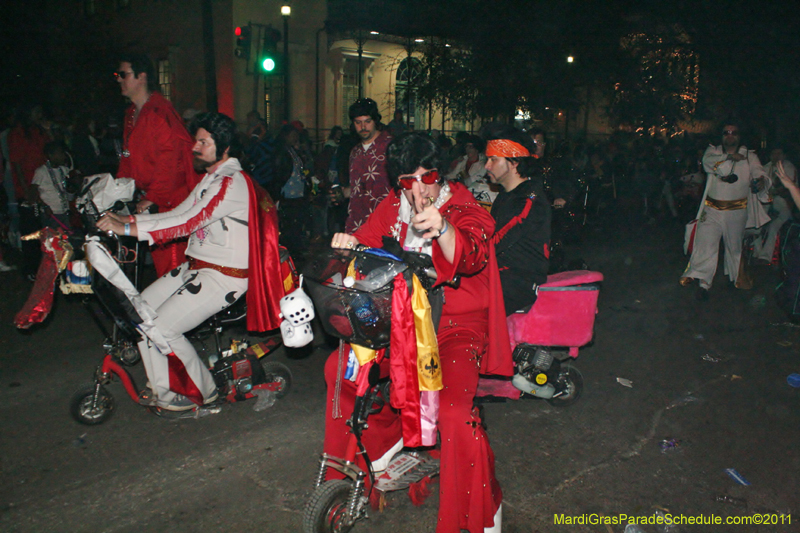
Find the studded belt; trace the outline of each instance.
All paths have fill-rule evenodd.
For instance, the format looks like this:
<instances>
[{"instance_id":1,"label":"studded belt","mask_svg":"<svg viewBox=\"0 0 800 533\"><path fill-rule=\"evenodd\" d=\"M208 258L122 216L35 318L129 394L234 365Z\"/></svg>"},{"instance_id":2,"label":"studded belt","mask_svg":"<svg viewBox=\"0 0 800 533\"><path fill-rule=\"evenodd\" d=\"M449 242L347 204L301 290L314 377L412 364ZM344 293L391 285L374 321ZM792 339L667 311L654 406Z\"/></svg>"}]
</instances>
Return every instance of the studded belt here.
<instances>
[{"instance_id":1,"label":"studded belt","mask_svg":"<svg viewBox=\"0 0 800 533\"><path fill-rule=\"evenodd\" d=\"M244 269L222 266L200 260L193 257L188 257L189 270L211 269L231 277L244 279L248 278L248 269Z\"/></svg>"}]
</instances>

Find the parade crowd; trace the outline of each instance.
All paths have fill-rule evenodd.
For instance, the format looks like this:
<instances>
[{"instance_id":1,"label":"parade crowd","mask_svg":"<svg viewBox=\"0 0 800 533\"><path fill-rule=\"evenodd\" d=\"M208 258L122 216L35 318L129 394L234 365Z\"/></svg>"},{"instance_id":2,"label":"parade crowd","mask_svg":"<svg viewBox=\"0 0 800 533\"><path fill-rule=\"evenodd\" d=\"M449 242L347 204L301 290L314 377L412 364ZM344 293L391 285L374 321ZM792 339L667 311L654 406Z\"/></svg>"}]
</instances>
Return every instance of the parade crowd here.
<instances>
[{"instance_id":1,"label":"parade crowd","mask_svg":"<svg viewBox=\"0 0 800 533\"><path fill-rule=\"evenodd\" d=\"M680 279L681 285L695 285L699 300L707 300L717 267L721 239L724 246L724 271L733 285L743 288L742 254L749 241L753 260L771 263L782 226L791 219L800 197L795 170L780 146L771 146L766 165L740 141L742 133L736 120L725 120L721 138L712 138L709 148L692 140L668 141L638 136L616 136L601 143L551 141L542 129L488 123L476 133L415 132L399 110L385 126L375 100L362 98L349 107L350 124L330 129L324 142L316 144L300 120L285 123L273 134L255 110L248 115L246 128L240 131L232 119L218 113L177 112L157 89L151 63L143 56L122 57L115 78L130 104L120 124L77 114L71 119L38 106L2 116L3 200L0 205L4 253L21 246L18 266L0 257L0 272L19 268L24 277L35 280L39 257L38 243L19 238L44 226L70 233L82 230L73 203L83 177L103 172L133 179L140 193L133 214L102 217L99 229L147 242L158 278L142 296L158 312L157 323L172 350L167 355L145 338L139 346L150 382L139 403L179 411L218 400L213 378L183 334L247 293L251 331L266 331L278 327L277 298L284 295L274 271L280 243L302 265L313 246L352 249L361 244L378 248L391 238L405 250L430 256L438 276L431 293L441 296L441 319L436 333L444 382L438 398L441 464L438 533L501 531L502 491L494 473L494 457L478 410L473 405L480 373L510 378L514 371L504 322L508 315L531 308L548 273L566 268L557 253L564 242L577 242L588 226L613 229L693 221L689 264ZM435 443L422 426L411 432L406 415L389 408L372 417L363 441L377 463L403 446ZM341 379L341 354L333 353L325 369L329 396L324 449L340 457L347 445L347 418L333 416L334 409L352 410L355 386ZM378 364L382 374L390 373L388 358Z\"/></svg>"}]
</instances>

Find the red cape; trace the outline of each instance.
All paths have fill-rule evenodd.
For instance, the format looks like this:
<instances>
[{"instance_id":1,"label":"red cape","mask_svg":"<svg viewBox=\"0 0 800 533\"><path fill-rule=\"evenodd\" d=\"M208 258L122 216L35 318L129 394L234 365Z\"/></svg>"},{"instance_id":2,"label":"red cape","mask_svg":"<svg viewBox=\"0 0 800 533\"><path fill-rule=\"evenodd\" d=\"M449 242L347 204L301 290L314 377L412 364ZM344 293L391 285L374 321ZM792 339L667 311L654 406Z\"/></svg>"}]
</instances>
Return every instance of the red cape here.
<instances>
[{"instance_id":1,"label":"red cape","mask_svg":"<svg viewBox=\"0 0 800 533\"><path fill-rule=\"evenodd\" d=\"M278 217L275 205L268 193L243 172L248 185L249 199L249 273L247 296L247 330L261 332L275 329L280 326L280 310L279 301L285 294L281 271L280 257L278 243Z\"/></svg>"}]
</instances>

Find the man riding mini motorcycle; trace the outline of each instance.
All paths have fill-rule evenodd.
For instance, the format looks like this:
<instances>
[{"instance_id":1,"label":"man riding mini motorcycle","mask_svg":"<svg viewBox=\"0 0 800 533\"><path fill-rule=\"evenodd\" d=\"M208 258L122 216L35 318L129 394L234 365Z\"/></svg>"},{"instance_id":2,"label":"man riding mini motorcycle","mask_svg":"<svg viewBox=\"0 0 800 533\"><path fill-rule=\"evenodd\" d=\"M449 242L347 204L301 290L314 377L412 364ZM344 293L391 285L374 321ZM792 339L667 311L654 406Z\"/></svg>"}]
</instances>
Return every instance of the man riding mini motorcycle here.
<instances>
[{"instance_id":1,"label":"man riding mini motorcycle","mask_svg":"<svg viewBox=\"0 0 800 533\"><path fill-rule=\"evenodd\" d=\"M354 234L337 233L332 237L331 247L348 249L360 244L380 248L383 237L392 237L408 250L430 255L437 273L436 285L444 287L444 304L437 334L444 388L439 392L438 428L441 444L440 499L437 533L479 532L500 530L502 493L494 472L494 457L478 411L473 405L479 372L511 376L512 367L500 282L492 242L494 221L462 184L445 182L438 172L438 151L435 143L425 134L407 133L393 140L387 149L388 171L394 190ZM393 409L386 408L370 417L369 428L363 432L362 441L371 457L379 459L403 446L420 446L419 427ZM338 406L344 413L352 411L356 387L348 380L337 380L337 358L334 353L327 363L325 372L329 397L327 402L325 448L326 454L343 457L348 441L347 418L332 416ZM381 374L388 374L389 360L383 359Z\"/></svg>"},{"instance_id":2,"label":"man riding mini motorcycle","mask_svg":"<svg viewBox=\"0 0 800 533\"><path fill-rule=\"evenodd\" d=\"M154 245L188 235L187 261L158 279L142 293L142 297L158 313L154 324L164 336L172 352L163 354L149 339L138 344L152 390L142 393L140 403L174 411L186 410L217 400L218 394L212 375L184 334L234 302L247 291L248 330L265 331L279 327L279 300L284 294L281 282L276 210L269 197L244 174L237 158L237 135L235 121L220 113L203 113L196 117L191 127L196 142L193 148L195 170L206 173L186 200L169 212L125 217L109 213L97 223L99 229L121 235L131 235Z\"/></svg>"}]
</instances>

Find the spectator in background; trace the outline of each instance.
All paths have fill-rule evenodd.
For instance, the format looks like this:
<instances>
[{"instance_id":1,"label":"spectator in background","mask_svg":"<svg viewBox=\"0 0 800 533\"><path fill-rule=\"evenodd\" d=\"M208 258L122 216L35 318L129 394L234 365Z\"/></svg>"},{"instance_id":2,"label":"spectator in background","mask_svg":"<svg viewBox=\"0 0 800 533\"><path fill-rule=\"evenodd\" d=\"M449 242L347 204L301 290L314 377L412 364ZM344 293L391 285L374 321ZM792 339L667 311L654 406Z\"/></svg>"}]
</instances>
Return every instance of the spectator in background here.
<instances>
[{"instance_id":1,"label":"spectator in background","mask_svg":"<svg viewBox=\"0 0 800 533\"><path fill-rule=\"evenodd\" d=\"M401 110L397 110L394 112L394 116L393 120L388 123L387 128L389 133L392 137L396 137L404 133L408 130L403 118L403 113Z\"/></svg>"},{"instance_id":2,"label":"spectator in background","mask_svg":"<svg viewBox=\"0 0 800 533\"><path fill-rule=\"evenodd\" d=\"M456 180L460 181L469 188L474 183L483 180L486 175L486 170L485 166L486 158L483 152L485 148L485 144L483 140L476 135L470 135L465 145L465 155L455 161L455 166L451 166L451 170L446 176L448 180Z\"/></svg>"},{"instance_id":3,"label":"spectator in background","mask_svg":"<svg viewBox=\"0 0 800 533\"><path fill-rule=\"evenodd\" d=\"M348 216L345 226L345 233L352 234L363 224L378 205L389 193L391 189L386 168L386 148L391 138L388 132L384 131L380 122L382 118L375 101L368 97L357 101L349 107L349 116L360 140L351 151L349 161L349 185L344 188L344 196L349 199Z\"/></svg>"},{"instance_id":4,"label":"spectator in background","mask_svg":"<svg viewBox=\"0 0 800 533\"><path fill-rule=\"evenodd\" d=\"M274 178L275 172L275 139L267 132L256 142L252 137L246 140L246 154L249 168L253 179L262 186L267 188L270 181Z\"/></svg>"},{"instance_id":5,"label":"spectator in background","mask_svg":"<svg viewBox=\"0 0 800 533\"><path fill-rule=\"evenodd\" d=\"M782 146L775 145L770 154L770 161L763 169L772 182L770 193L773 199L769 212L771 220L766 226L766 232L763 239L756 238L754 245L754 254L755 258L767 263L771 263L774 252L777 235L782 225L792 218L792 207L791 192L786 186L778 174L778 164L781 164L787 180L797 184L797 171L794 165L786 158Z\"/></svg>"},{"instance_id":6,"label":"spectator in background","mask_svg":"<svg viewBox=\"0 0 800 533\"><path fill-rule=\"evenodd\" d=\"M8 136L9 155L15 194L18 205L20 235L24 236L40 229L40 213L35 192L32 188L32 180L36 169L45 163L44 147L51 139L46 131L41 108L36 107L32 109L23 109L18 113L16 126L11 130ZM41 259L41 253L38 241L22 241L22 273L28 280L33 281Z\"/></svg>"},{"instance_id":7,"label":"spectator in background","mask_svg":"<svg viewBox=\"0 0 800 533\"><path fill-rule=\"evenodd\" d=\"M344 201L339 173L340 143L343 136L343 129L339 126L334 126L331 130L327 140L316 159L315 174L320 183L320 188L325 197L326 207L325 236L330 232L338 232L342 230L347 213L347 206Z\"/></svg>"},{"instance_id":8,"label":"spectator in background","mask_svg":"<svg viewBox=\"0 0 800 533\"><path fill-rule=\"evenodd\" d=\"M247 139L247 146L250 146L259 142L266 136L268 130L264 121L256 110L252 110L247 115L247 133L246 131Z\"/></svg>"},{"instance_id":9,"label":"spectator in background","mask_svg":"<svg viewBox=\"0 0 800 533\"><path fill-rule=\"evenodd\" d=\"M96 122L93 118L84 114L76 117L72 137L72 155L75 168L84 176L96 174L100 172L100 157L101 153L99 140L95 135L95 130Z\"/></svg>"},{"instance_id":10,"label":"spectator in background","mask_svg":"<svg viewBox=\"0 0 800 533\"><path fill-rule=\"evenodd\" d=\"M182 117L184 124L188 131L188 129L194 119L200 112L199 110L192 108L188 108L183 112Z\"/></svg>"},{"instance_id":11,"label":"spectator in background","mask_svg":"<svg viewBox=\"0 0 800 533\"><path fill-rule=\"evenodd\" d=\"M61 143L53 141L44 146L44 153L47 161L35 171L32 181L33 186L31 198L35 201L39 201L45 205L45 225L55 229L70 230L69 213L69 200L67 190L67 182L69 174L66 151Z\"/></svg>"},{"instance_id":12,"label":"spectator in background","mask_svg":"<svg viewBox=\"0 0 800 533\"><path fill-rule=\"evenodd\" d=\"M276 140L275 155L275 176L267 185L271 197L279 200L279 226L281 230L280 239L296 260L302 258L306 252L308 241L307 231L309 227L311 212L309 200L310 186L309 178L310 170L301 156L299 134L294 126L288 124L281 127Z\"/></svg>"}]
</instances>

